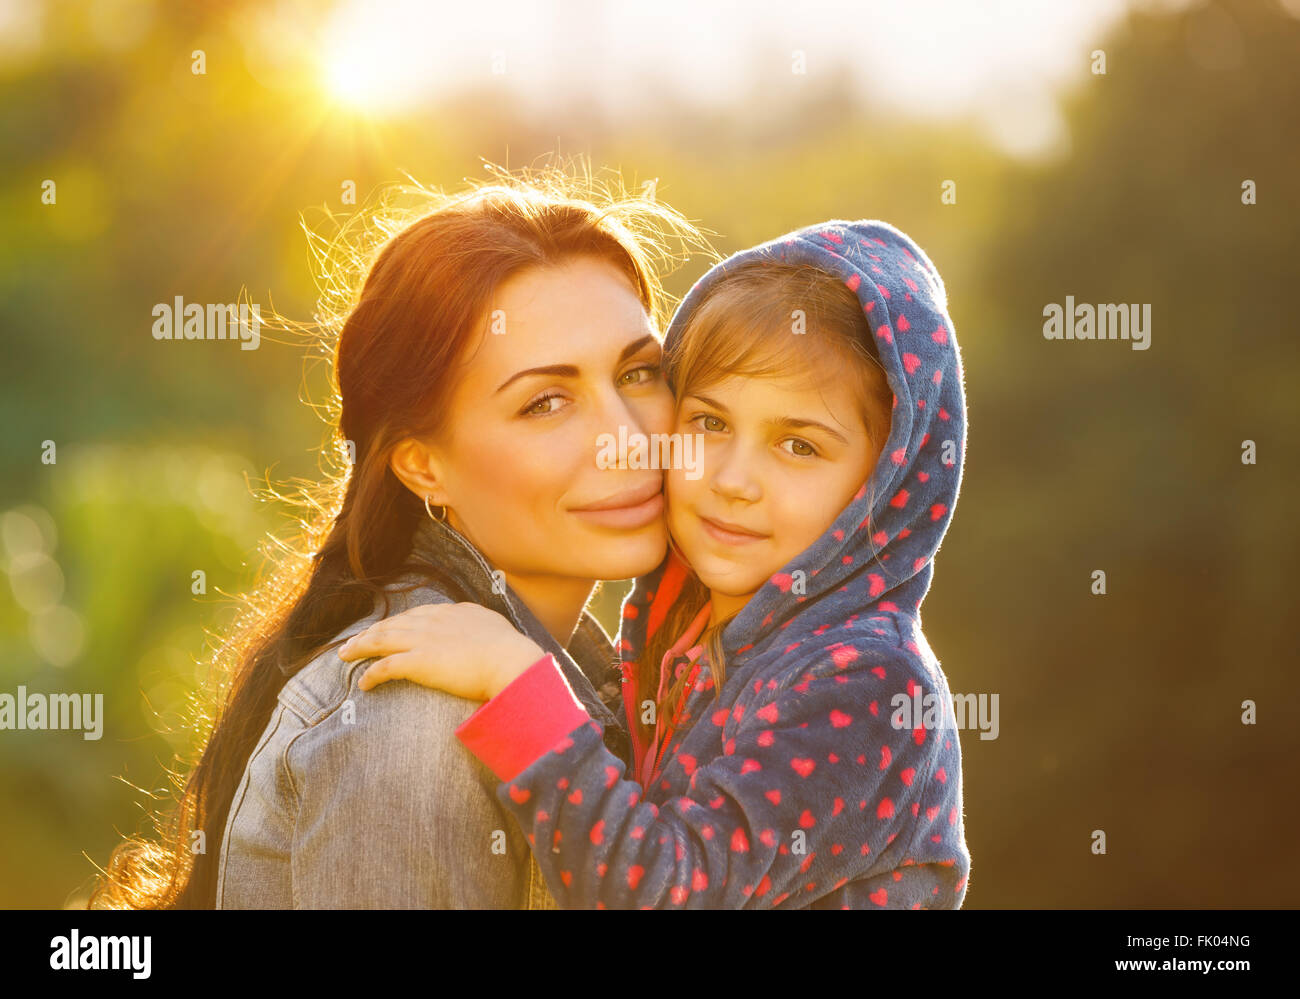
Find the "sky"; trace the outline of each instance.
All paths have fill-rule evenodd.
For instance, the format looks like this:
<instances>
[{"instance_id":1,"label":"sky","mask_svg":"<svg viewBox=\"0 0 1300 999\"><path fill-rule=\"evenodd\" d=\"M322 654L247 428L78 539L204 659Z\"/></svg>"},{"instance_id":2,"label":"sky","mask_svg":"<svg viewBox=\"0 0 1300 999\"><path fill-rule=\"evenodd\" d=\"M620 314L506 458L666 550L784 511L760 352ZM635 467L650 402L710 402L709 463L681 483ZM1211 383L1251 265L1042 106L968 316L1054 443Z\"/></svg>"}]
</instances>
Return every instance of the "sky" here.
<instances>
[{"instance_id":1,"label":"sky","mask_svg":"<svg viewBox=\"0 0 1300 999\"><path fill-rule=\"evenodd\" d=\"M376 118L409 114L465 89L505 86L526 105L555 109L574 99L621 117L669 98L714 109L799 95L842 79L857 100L886 112L935 121L970 119L999 151L1025 160L1065 155L1069 142L1059 100L1091 78L1092 53L1114 40L1130 10L1167 10L1205 6L1205 0L702 0L458 0L341 0L330 9L310 0L269 0L231 7L223 38L194 39L216 50L237 40L251 75L270 86L308 74L323 98ZM0 72L63 40L67 6L35 0L0 0ZM90 42L125 58L146 38L157 0L96 0L80 9ZM1185 41L1194 57L1212 62L1234 59L1231 19L1212 9L1196 21ZM1277 3L1300 18L1300 0L1258 0Z\"/></svg>"},{"instance_id":2,"label":"sky","mask_svg":"<svg viewBox=\"0 0 1300 999\"><path fill-rule=\"evenodd\" d=\"M844 65L857 98L884 109L920 118L974 117L994 144L1009 154L1030 157L1060 143L1064 126L1056 106L1059 92L1089 75L1090 57L1130 8L1179 8L1200 0L833 0L795 4L785 0L658 0L654 3L610 3L594 0L458 3L449 10L415 0L346 0L323 29L323 52L329 86L338 96L376 110L406 108L469 83L505 82L525 99L546 101L577 93L614 113L625 113L665 92L699 105L726 106L760 90L815 85L818 78Z\"/></svg>"}]
</instances>

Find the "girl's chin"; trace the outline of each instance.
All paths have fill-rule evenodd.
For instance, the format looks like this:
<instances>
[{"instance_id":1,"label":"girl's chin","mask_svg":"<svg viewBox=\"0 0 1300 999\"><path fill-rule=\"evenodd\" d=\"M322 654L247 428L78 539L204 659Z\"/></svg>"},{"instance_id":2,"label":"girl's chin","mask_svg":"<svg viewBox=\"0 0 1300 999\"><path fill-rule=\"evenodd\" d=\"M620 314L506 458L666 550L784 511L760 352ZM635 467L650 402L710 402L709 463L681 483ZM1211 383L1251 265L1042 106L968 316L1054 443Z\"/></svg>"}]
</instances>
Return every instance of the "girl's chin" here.
<instances>
[{"instance_id":1,"label":"girl's chin","mask_svg":"<svg viewBox=\"0 0 1300 999\"><path fill-rule=\"evenodd\" d=\"M741 567L723 560L712 554L700 553L698 561L689 557L689 553L683 550L683 554L688 556L689 563L702 583L713 593L724 596L739 596L753 594L769 577L756 572L752 566Z\"/></svg>"}]
</instances>

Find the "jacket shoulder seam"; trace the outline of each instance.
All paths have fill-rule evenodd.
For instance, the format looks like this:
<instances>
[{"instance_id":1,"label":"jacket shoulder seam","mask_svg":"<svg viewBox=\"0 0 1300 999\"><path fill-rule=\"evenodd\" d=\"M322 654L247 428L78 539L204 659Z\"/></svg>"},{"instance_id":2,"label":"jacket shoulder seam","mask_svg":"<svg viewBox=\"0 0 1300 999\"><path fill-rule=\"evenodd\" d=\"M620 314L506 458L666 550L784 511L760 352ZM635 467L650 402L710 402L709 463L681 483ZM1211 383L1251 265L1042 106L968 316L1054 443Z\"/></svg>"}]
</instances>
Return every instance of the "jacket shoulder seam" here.
<instances>
[{"instance_id":1,"label":"jacket shoulder seam","mask_svg":"<svg viewBox=\"0 0 1300 999\"><path fill-rule=\"evenodd\" d=\"M251 773L250 768L247 763L227 816L223 831L218 860L218 873L214 907L220 910L223 899L225 876L229 854L228 849L230 833L251 783ZM279 705L273 717L273 724L269 724L249 757L249 765L268 744L283 723L284 707Z\"/></svg>"}]
</instances>

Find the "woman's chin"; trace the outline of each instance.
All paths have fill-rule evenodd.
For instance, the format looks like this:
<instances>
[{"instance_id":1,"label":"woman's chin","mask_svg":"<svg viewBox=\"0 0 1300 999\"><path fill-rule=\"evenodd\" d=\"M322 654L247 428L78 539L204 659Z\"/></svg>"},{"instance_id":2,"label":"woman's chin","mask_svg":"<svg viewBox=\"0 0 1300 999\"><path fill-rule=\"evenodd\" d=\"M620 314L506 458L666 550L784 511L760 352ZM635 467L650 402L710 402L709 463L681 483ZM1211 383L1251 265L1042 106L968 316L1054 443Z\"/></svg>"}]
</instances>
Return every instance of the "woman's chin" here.
<instances>
[{"instance_id":1,"label":"woman's chin","mask_svg":"<svg viewBox=\"0 0 1300 999\"><path fill-rule=\"evenodd\" d=\"M612 580L631 579L648 573L659 567L665 559L668 548L668 533L662 521L633 532L603 533L600 538L593 538L581 547L575 546L573 555L582 559L583 563L591 566L593 571L582 573L597 579Z\"/></svg>"}]
</instances>

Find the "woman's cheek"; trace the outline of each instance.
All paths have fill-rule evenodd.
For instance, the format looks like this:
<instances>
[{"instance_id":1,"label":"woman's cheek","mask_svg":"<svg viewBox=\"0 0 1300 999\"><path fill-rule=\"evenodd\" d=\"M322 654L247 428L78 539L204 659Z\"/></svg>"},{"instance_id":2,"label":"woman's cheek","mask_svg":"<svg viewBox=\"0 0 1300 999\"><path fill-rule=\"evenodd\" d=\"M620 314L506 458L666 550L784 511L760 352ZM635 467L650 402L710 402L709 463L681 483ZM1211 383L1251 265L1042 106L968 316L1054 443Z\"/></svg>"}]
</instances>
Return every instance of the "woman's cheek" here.
<instances>
[{"instance_id":1,"label":"woman's cheek","mask_svg":"<svg viewBox=\"0 0 1300 999\"><path fill-rule=\"evenodd\" d=\"M531 441L528 436L516 433L503 437L487 434L476 439L475 446L463 448L457 458L461 464L463 481L470 485L473 494L462 500L491 516L517 522L532 514L534 508L554 491L556 480L562 477L562 470L557 475L554 449L551 443ZM522 446L525 442L537 445L529 447Z\"/></svg>"},{"instance_id":2,"label":"woman's cheek","mask_svg":"<svg viewBox=\"0 0 1300 999\"><path fill-rule=\"evenodd\" d=\"M502 455L486 449L476 457L474 477L480 490L494 495L482 497L487 502L495 502L495 496L512 484L521 491L527 490L533 474L526 464L522 465L510 455Z\"/></svg>"}]
</instances>

